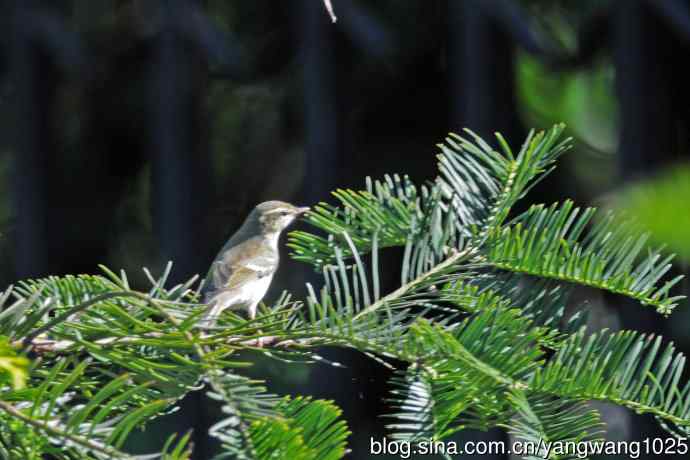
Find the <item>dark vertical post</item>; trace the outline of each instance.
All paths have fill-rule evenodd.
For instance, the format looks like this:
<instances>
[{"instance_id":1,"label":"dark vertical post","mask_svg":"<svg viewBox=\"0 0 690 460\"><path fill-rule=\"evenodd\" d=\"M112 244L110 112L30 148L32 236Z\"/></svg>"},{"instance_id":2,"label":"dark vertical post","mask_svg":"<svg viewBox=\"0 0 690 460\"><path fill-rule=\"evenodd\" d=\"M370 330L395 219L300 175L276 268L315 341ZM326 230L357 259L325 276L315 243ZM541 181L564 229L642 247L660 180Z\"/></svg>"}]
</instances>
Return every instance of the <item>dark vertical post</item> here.
<instances>
[{"instance_id":1,"label":"dark vertical post","mask_svg":"<svg viewBox=\"0 0 690 460\"><path fill-rule=\"evenodd\" d=\"M298 17L304 98L305 166L303 197L304 202L313 202L327 196L329 191L338 183L339 160L338 105L335 47L335 27L330 23L321 3L310 0L301 0Z\"/></svg>"},{"instance_id":2,"label":"dark vertical post","mask_svg":"<svg viewBox=\"0 0 690 460\"><path fill-rule=\"evenodd\" d=\"M671 55L673 44L668 38L669 31L658 20L644 1L634 0L613 9L613 57L616 70L616 88L620 109L621 128L618 161L618 169L621 177L627 180L639 177L657 168L669 159L674 151L675 131L672 96L672 78L670 66L677 58Z\"/></svg>"},{"instance_id":3,"label":"dark vertical post","mask_svg":"<svg viewBox=\"0 0 690 460\"><path fill-rule=\"evenodd\" d=\"M519 141L520 133L520 124L517 114L514 86L514 60L515 46L487 10L497 4L485 5L481 1L467 0L461 1L447 0L448 36L447 43L449 116L450 130L456 132L465 127L470 128L481 136L488 139L492 138L494 132L499 131L512 143ZM487 433L465 432L458 435L464 440L481 441L507 441L507 436L501 430L493 430ZM505 455L496 454L486 457L490 459L504 459Z\"/></svg>"},{"instance_id":4,"label":"dark vertical post","mask_svg":"<svg viewBox=\"0 0 690 460\"><path fill-rule=\"evenodd\" d=\"M308 204L329 200L330 191L341 185L341 181L352 179L343 174L344 129L342 99L347 77L341 73L347 71L341 61L348 58L341 45L338 29L340 23L333 24L320 1L301 0L294 13L298 29L302 75L304 126L305 169L300 202ZM345 351L336 349L321 351L326 358L338 362L346 362L349 368L350 377L334 377L339 370L326 366L316 366L311 369L309 387L305 392L328 398L334 398L346 413L351 427L367 419L367 409L358 397L362 383L362 362L359 357ZM311 269L304 265L294 282L302 290L305 282L320 283ZM349 442L354 452L366 452L368 437L355 433ZM324 387L324 381L330 382ZM333 6L338 9L338 2Z\"/></svg>"},{"instance_id":5,"label":"dark vertical post","mask_svg":"<svg viewBox=\"0 0 690 460\"><path fill-rule=\"evenodd\" d=\"M150 72L150 125L151 139L150 150L152 170L152 211L155 233L163 260L174 260L174 266L172 282L178 282L204 270L203 264L206 253L204 233L204 218L208 201L205 193L206 187L202 172L207 158L205 144L201 142L202 134L203 92L204 80L201 75L207 67L201 54L182 33L185 21L190 20L191 2L187 0L163 0L159 2L161 23L159 32L155 40ZM207 435L209 423L205 416L203 392L194 392L183 401L182 408L194 429L194 458L205 459L210 457Z\"/></svg>"},{"instance_id":6,"label":"dark vertical post","mask_svg":"<svg viewBox=\"0 0 690 460\"><path fill-rule=\"evenodd\" d=\"M12 180L12 195L16 224L14 252L15 276L21 278L43 275L49 270L49 233L48 228L50 176L50 165L53 160L54 150L52 116L56 92L55 67L41 53L31 36L30 20L35 1L14 2L12 14L11 29L10 71L14 101L14 142Z\"/></svg>"},{"instance_id":7,"label":"dark vertical post","mask_svg":"<svg viewBox=\"0 0 690 460\"><path fill-rule=\"evenodd\" d=\"M174 25L181 11L181 0L163 0L161 4L161 28L156 41L152 65L151 114L152 208L161 256L175 260L177 276L183 276L184 272L195 266L192 244L194 233L193 175L194 167L190 149L189 128L184 115L190 90L189 73L187 67L189 59Z\"/></svg>"},{"instance_id":8,"label":"dark vertical post","mask_svg":"<svg viewBox=\"0 0 690 460\"><path fill-rule=\"evenodd\" d=\"M208 145L204 137L206 133L205 94L207 82L207 65L205 53L185 35L185 21L194 21L193 13L198 13L197 1L187 0L160 0L161 25L159 33L154 41L154 49L150 71L150 151L152 167L152 213L161 256L175 261L174 282L204 270L206 240L202 237L208 203Z\"/></svg>"},{"instance_id":9,"label":"dark vertical post","mask_svg":"<svg viewBox=\"0 0 690 460\"><path fill-rule=\"evenodd\" d=\"M511 142L520 142L520 123L517 115L514 85L514 60L515 46L487 9L499 7L495 2L486 2L471 0L456 1L448 0L448 81L450 127L454 132L466 126L484 137L490 138L496 130L500 132Z\"/></svg>"},{"instance_id":10,"label":"dark vertical post","mask_svg":"<svg viewBox=\"0 0 690 460\"><path fill-rule=\"evenodd\" d=\"M619 179L622 184L643 177L656 171L670 160L676 152L675 137L677 114L673 113L673 97L680 97L680 87L675 94L672 82L673 63L678 59L672 55L673 45L668 30L650 10L648 2L635 0L627 2L619 2L617 7L612 8L612 17L613 34L612 51L616 74L616 86L617 98L620 108L620 141L617 154ZM656 333L664 329L663 319L651 309L641 308L632 301L616 298L611 300L611 304L617 305L616 310L623 311L626 303L636 311L634 315L619 315L623 328ZM632 420L630 414L621 415L619 410L617 416L621 439L641 439L646 437L665 435L652 420L638 417Z\"/></svg>"}]
</instances>

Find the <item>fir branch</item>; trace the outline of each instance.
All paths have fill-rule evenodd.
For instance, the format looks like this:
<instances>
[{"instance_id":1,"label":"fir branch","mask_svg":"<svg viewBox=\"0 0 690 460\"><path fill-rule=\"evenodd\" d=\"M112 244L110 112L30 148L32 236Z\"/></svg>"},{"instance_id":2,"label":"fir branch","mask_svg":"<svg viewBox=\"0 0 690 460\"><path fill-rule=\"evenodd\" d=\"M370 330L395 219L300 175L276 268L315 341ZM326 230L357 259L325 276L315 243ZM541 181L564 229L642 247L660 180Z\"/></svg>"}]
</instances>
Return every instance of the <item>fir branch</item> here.
<instances>
[{"instance_id":1,"label":"fir branch","mask_svg":"<svg viewBox=\"0 0 690 460\"><path fill-rule=\"evenodd\" d=\"M621 221L610 214L594 224L590 232L584 232L591 221L595 211L592 207L581 211L569 200L560 205L555 204L547 208L542 205L533 206L510 225L495 229L489 236L486 249L478 261L499 269L594 287L636 299L644 305L655 306L660 313L669 314L683 296L670 296L670 289L682 279L681 275L657 287L657 283L671 268L670 261L673 256L662 257L659 250L650 250L645 258L640 257L648 235L635 233L631 224Z\"/></svg>"},{"instance_id":2,"label":"fir branch","mask_svg":"<svg viewBox=\"0 0 690 460\"><path fill-rule=\"evenodd\" d=\"M134 456L129 455L122 452L105 444L95 442L89 439L71 433L45 421L38 420L26 415L12 405L5 401L0 400L0 409L11 416L20 420L50 435L65 439L93 452L102 454L107 456L107 458L126 460L136 460Z\"/></svg>"},{"instance_id":3,"label":"fir branch","mask_svg":"<svg viewBox=\"0 0 690 460\"><path fill-rule=\"evenodd\" d=\"M85 310L98 303L109 299L116 298L133 297L147 301L150 300L148 296L134 291L124 291L120 292L110 292L98 295L77 305L70 308L44 325L36 329L27 335L23 340L24 345L28 345L33 342L36 338L52 329L56 326L66 321L74 315Z\"/></svg>"},{"instance_id":4,"label":"fir branch","mask_svg":"<svg viewBox=\"0 0 690 460\"><path fill-rule=\"evenodd\" d=\"M422 274L383 297L379 300L361 311L354 316L355 320L359 319L364 316L372 313L383 307L393 301L399 299L413 291L419 286L451 268L460 261L468 259L474 253L474 249L471 248L463 251L457 252L430 270Z\"/></svg>"}]
</instances>

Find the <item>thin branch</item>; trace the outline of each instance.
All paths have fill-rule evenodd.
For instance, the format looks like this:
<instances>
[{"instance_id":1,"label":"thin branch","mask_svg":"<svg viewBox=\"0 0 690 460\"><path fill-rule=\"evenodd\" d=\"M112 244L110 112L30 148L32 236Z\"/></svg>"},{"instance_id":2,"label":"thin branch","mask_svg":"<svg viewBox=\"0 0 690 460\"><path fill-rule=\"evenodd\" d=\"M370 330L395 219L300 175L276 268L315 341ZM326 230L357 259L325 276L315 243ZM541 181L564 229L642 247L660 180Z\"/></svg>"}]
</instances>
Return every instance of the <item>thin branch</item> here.
<instances>
[{"instance_id":1,"label":"thin branch","mask_svg":"<svg viewBox=\"0 0 690 460\"><path fill-rule=\"evenodd\" d=\"M68 351L72 351L71 348L81 343L71 340L65 340L36 337L29 344L22 341L13 342L13 345L17 347L26 346L30 347L34 352L41 353L56 353ZM121 344L132 344L142 340L153 338L160 338L165 335L160 332L150 332L140 336L120 336L108 337L94 341L93 343L102 347L113 346Z\"/></svg>"},{"instance_id":2,"label":"thin branch","mask_svg":"<svg viewBox=\"0 0 690 460\"><path fill-rule=\"evenodd\" d=\"M111 292L98 295L82 303L71 308L62 314L54 318L46 324L29 333L21 342L26 346L30 344L39 336L49 331L59 324L67 320L75 314L85 310L96 303L113 298L122 297L134 297L148 301L152 300L147 296L138 292L128 291L121 291L117 292Z\"/></svg>"},{"instance_id":3,"label":"thin branch","mask_svg":"<svg viewBox=\"0 0 690 460\"><path fill-rule=\"evenodd\" d=\"M251 338L240 336L219 336L215 334L205 334L201 333L198 340L202 342L211 341L206 344L227 344L252 347L253 346L269 346L273 345L280 348L286 348L294 345L307 346L323 337L311 337L299 339L289 336L270 335ZM37 353L53 353L74 352L73 347L83 344L73 340L37 337L27 344L20 340L11 343L16 348L27 346ZM94 341L93 344L103 347L138 344L141 340L165 338L165 332L149 332L138 336L121 336L107 337ZM194 344L185 336L192 348Z\"/></svg>"},{"instance_id":4,"label":"thin branch","mask_svg":"<svg viewBox=\"0 0 690 460\"><path fill-rule=\"evenodd\" d=\"M375 311L391 301L401 297L413 289L420 284L451 266L455 263L462 259L470 256L477 251L472 247L456 253L452 255L445 260L419 276L365 308L354 316L353 320L356 320L367 314L371 313Z\"/></svg>"},{"instance_id":5,"label":"thin branch","mask_svg":"<svg viewBox=\"0 0 690 460\"><path fill-rule=\"evenodd\" d=\"M332 23L336 23L337 22L337 18L334 12L331 0L323 0L324 5L332 21Z\"/></svg>"}]
</instances>

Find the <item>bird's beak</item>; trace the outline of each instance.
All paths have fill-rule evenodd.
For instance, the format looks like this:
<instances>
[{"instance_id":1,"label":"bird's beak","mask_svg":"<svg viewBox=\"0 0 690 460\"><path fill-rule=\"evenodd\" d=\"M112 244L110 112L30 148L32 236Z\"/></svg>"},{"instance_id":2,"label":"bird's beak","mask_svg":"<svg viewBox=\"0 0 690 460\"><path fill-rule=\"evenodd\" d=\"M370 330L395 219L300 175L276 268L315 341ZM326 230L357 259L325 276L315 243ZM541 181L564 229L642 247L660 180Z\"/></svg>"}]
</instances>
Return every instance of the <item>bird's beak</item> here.
<instances>
[{"instance_id":1,"label":"bird's beak","mask_svg":"<svg viewBox=\"0 0 690 460\"><path fill-rule=\"evenodd\" d=\"M298 208L297 209L297 215L302 215L311 209L309 208L311 207L300 207Z\"/></svg>"}]
</instances>

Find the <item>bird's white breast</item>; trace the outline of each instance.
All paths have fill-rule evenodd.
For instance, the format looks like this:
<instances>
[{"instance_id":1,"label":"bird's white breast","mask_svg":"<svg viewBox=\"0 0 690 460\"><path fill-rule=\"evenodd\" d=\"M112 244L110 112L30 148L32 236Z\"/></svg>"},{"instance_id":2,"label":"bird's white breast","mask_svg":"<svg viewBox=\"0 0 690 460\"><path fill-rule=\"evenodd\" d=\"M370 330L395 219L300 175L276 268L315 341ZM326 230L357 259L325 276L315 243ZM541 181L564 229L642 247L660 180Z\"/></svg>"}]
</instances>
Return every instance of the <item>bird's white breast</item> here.
<instances>
[{"instance_id":1,"label":"bird's white breast","mask_svg":"<svg viewBox=\"0 0 690 460\"><path fill-rule=\"evenodd\" d=\"M249 283L242 288L246 291L249 298L255 301L261 300L265 295L272 281L273 275L264 276L256 280Z\"/></svg>"},{"instance_id":2,"label":"bird's white breast","mask_svg":"<svg viewBox=\"0 0 690 460\"><path fill-rule=\"evenodd\" d=\"M268 275L252 281L245 282L233 292L234 295L227 299L227 307L238 304L253 305L259 302L265 295L272 281L273 275Z\"/></svg>"}]
</instances>

